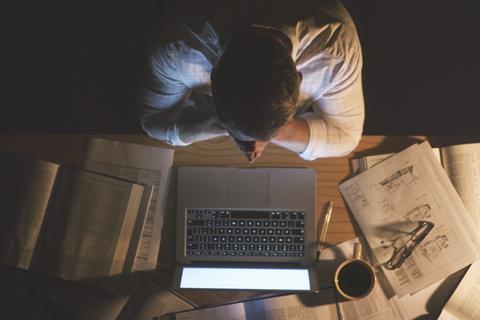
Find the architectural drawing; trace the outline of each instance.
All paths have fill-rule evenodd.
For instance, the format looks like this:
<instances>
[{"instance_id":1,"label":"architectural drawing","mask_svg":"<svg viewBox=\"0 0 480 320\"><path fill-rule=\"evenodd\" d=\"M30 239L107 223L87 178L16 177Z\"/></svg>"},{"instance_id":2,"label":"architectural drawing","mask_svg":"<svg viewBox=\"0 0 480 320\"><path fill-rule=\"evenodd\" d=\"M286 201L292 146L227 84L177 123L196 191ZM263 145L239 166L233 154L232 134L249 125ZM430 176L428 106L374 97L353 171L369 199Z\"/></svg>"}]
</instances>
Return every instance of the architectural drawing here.
<instances>
[{"instance_id":1,"label":"architectural drawing","mask_svg":"<svg viewBox=\"0 0 480 320\"><path fill-rule=\"evenodd\" d=\"M423 256L432 263L439 254L450 245L448 243L448 238L445 234L441 234L432 239L430 239L421 244L419 248Z\"/></svg>"},{"instance_id":2,"label":"architectural drawing","mask_svg":"<svg viewBox=\"0 0 480 320\"><path fill-rule=\"evenodd\" d=\"M431 206L428 204L424 204L422 205L418 205L414 207L414 208L407 211L402 219L402 221L406 223L410 223L417 222L423 220L430 220L432 217Z\"/></svg>"},{"instance_id":3,"label":"architectural drawing","mask_svg":"<svg viewBox=\"0 0 480 320\"><path fill-rule=\"evenodd\" d=\"M418 178L413 172L414 166L412 165L398 170L385 179L379 182L382 187L384 187L387 192L392 193L396 191L400 188L407 186L409 184L418 180Z\"/></svg>"}]
</instances>

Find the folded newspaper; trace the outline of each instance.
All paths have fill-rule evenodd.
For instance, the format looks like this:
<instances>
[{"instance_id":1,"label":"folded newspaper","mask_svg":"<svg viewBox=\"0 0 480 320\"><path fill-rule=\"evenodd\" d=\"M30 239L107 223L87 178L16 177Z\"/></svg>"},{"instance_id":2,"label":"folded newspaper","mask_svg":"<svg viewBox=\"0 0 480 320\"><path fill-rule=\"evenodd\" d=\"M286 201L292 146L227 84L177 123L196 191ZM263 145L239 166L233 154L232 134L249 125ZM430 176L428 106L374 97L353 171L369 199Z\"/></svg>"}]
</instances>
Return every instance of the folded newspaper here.
<instances>
[{"instance_id":1,"label":"folded newspaper","mask_svg":"<svg viewBox=\"0 0 480 320\"><path fill-rule=\"evenodd\" d=\"M373 253L376 265L380 266L395 293L399 296L414 293L469 265L479 257L480 239L476 225L463 204L449 179L434 154L427 141L419 145L413 145L381 162L370 169L346 181L339 186L341 192L354 217L361 229Z\"/></svg>"}]
</instances>

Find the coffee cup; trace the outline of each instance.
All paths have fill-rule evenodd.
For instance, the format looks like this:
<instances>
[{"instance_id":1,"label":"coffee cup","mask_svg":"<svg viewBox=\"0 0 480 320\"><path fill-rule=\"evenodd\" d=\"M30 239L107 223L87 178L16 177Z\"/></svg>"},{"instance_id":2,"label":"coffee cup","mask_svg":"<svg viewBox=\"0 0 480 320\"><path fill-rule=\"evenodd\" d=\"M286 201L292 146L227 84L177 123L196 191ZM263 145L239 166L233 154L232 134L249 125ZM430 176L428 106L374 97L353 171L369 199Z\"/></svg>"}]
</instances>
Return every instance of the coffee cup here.
<instances>
[{"instance_id":1,"label":"coffee cup","mask_svg":"<svg viewBox=\"0 0 480 320\"><path fill-rule=\"evenodd\" d=\"M346 260L337 267L334 277L334 284L337 292L343 297L349 300L356 300L365 297L373 290L376 281L375 270L369 263L361 258L361 243L355 243L353 259Z\"/></svg>"}]
</instances>

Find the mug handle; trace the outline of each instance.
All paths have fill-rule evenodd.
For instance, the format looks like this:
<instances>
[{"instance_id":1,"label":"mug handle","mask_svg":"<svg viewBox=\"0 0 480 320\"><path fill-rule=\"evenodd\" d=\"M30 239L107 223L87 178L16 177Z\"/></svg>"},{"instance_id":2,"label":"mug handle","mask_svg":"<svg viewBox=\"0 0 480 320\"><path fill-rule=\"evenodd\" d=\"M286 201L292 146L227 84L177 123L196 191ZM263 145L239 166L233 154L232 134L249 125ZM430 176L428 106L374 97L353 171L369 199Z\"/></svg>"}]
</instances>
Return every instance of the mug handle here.
<instances>
[{"instance_id":1,"label":"mug handle","mask_svg":"<svg viewBox=\"0 0 480 320\"><path fill-rule=\"evenodd\" d=\"M361 259L362 253L362 246L360 242L358 242L354 244L354 251L353 258L356 259Z\"/></svg>"}]
</instances>

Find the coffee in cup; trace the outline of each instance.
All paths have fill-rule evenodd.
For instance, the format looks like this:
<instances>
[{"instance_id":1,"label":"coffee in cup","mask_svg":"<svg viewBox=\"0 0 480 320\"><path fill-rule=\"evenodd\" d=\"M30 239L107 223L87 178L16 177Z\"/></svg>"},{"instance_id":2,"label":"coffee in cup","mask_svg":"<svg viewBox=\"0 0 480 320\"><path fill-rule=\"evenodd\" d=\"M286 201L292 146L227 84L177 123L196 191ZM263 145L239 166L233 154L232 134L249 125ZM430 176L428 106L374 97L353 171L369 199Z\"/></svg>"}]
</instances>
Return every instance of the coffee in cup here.
<instances>
[{"instance_id":1,"label":"coffee in cup","mask_svg":"<svg viewBox=\"0 0 480 320\"><path fill-rule=\"evenodd\" d=\"M335 287L338 293L346 299L353 300L362 298L368 295L374 288L376 280L375 271L369 263L361 259L361 244L356 242L354 252L354 258L347 260L340 264L336 270L334 280Z\"/></svg>"}]
</instances>

